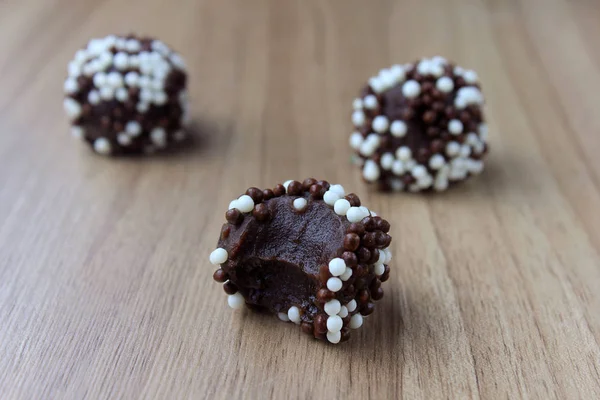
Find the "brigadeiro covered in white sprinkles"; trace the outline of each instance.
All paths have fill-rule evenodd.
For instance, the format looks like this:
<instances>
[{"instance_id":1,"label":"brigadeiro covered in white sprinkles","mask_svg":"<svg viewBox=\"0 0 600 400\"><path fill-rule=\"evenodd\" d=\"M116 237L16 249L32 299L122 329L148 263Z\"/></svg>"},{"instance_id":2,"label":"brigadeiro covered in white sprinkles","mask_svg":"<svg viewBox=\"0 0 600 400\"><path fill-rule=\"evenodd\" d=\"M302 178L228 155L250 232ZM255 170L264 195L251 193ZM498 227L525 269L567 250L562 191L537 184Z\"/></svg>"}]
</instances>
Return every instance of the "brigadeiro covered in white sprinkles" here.
<instances>
[{"instance_id":1,"label":"brigadeiro covered in white sprinkles","mask_svg":"<svg viewBox=\"0 0 600 400\"><path fill-rule=\"evenodd\" d=\"M484 102L477 75L474 71L463 69L438 56L430 59L426 58L411 64L397 65L381 70L378 75L370 78L360 97L354 100L351 120L355 129L350 138L350 145L356 152L364 181L378 185L380 189L399 191L407 190L415 192L429 190L444 191L452 184L482 172L484 166L483 159L488 150L487 139L487 126L484 121L482 109Z\"/></svg>"},{"instance_id":2,"label":"brigadeiro covered in white sprinkles","mask_svg":"<svg viewBox=\"0 0 600 400\"><path fill-rule=\"evenodd\" d=\"M218 267L213 278L223 284L229 306L235 309L245 306L275 315L282 321L296 323L306 333L318 339L335 344L349 339L351 330L362 326L364 318L374 312L374 302L384 297L381 283L389 279L391 255L389 247L391 240L389 223L362 205L356 194L347 194L342 186L310 178L302 182L290 180L271 189L262 190L253 187L231 202L225 215L227 223L223 225L217 247L210 255L210 262Z\"/></svg>"},{"instance_id":3,"label":"brigadeiro covered in white sprinkles","mask_svg":"<svg viewBox=\"0 0 600 400\"><path fill-rule=\"evenodd\" d=\"M187 76L182 58L161 41L149 38L139 38L135 36L111 36L99 39L92 39L85 48L78 51L68 66L68 76L64 84L64 109L71 123L71 135L89 143L95 152L105 155L149 153L165 149L186 138L185 126L188 118L188 104L186 88Z\"/></svg>"}]
</instances>

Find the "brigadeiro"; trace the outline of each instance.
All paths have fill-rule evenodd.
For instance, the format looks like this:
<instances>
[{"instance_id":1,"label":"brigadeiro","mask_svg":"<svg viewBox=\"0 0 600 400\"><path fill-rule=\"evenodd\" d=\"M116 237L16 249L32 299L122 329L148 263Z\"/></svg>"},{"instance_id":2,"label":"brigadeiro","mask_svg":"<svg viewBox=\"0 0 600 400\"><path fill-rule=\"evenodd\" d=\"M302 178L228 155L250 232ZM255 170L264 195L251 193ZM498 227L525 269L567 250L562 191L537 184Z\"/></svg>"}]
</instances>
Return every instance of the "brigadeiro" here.
<instances>
[{"instance_id":1,"label":"brigadeiro","mask_svg":"<svg viewBox=\"0 0 600 400\"><path fill-rule=\"evenodd\" d=\"M370 78L360 97L354 100L352 118L355 131L350 138L350 146L356 150L363 177L367 182L375 183L383 190L403 191L446 190L450 185L482 172L484 165L482 160L487 151L487 126L484 121L482 108L484 101L476 72L455 65L440 56L421 60L412 64L396 65L380 71L378 75Z\"/></svg>"},{"instance_id":2,"label":"brigadeiro","mask_svg":"<svg viewBox=\"0 0 600 400\"><path fill-rule=\"evenodd\" d=\"M303 332L330 343L337 343L349 339L350 331L362 326L364 318L374 311L374 301L380 300L384 294L380 284L388 279L391 253L388 247L391 241L389 223L364 206L356 194L346 194L343 187L314 179L301 181L288 181L271 189L250 188L242 195L231 202L225 216L227 222L223 225L217 247L210 255L210 262L219 267L214 274L214 279L223 284L229 306L236 309L244 306L278 316L280 320L297 324Z\"/></svg>"},{"instance_id":3,"label":"brigadeiro","mask_svg":"<svg viewBox=\"0 0 600 400\"><path fill-rule=\"evenodd\" d=\"M133 36L111 36L91 40L86 48L78 51L68 66L68 76L64 84L64 109L71 122L72 135L89 143L96 153L105 155L150 153L167 148L186 138L185 124L188 112L185 65L180 55L158 40Z\"/></svg>"}]
</instances>

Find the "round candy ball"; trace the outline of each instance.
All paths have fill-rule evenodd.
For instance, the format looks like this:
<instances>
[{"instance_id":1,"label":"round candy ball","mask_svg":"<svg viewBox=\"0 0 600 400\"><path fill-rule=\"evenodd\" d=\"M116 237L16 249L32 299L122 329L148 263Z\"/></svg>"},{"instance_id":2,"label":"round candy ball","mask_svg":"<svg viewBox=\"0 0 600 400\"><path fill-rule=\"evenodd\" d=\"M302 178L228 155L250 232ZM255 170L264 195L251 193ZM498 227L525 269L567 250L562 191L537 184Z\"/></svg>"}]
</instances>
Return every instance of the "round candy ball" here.
<instances>
[{"instance_id":1,"label":"round candy ball","mask_svg":"<svg viewBox=\"0 0 600 400\"><path fill-rule=\"evenodd\" d=\"M415 192L429 190L444 191L452 184L482 172L484 166L483 158L487 151L487 126L484 121L482 108L484 100L476 73L454 65L440 56L404 65L397 65L381 70L377 76L370 78L360 97L354 100L352 118L355 131L351 134L350 145L356 151L364 180L378 185L381 190L408 191Z\"/></svg>"},{"instance_id":2,"label":"round candy ball","mask_svg":"<svg viewBox=\"0 0 600 400\"><path fill-rule=\"evenodd\" d=\"M185 124L188 117L188 105L186 87L187 76L182 58L161 41L149 38L139 38L135 36L111 36L99 39L92 39L85 48L78 51L68 66L68 76L64 84L64 109L71 122L72 135L89 143L95 152L106 155L150 153L167 148L186 138Z\"/></svg>"}]
</instances>

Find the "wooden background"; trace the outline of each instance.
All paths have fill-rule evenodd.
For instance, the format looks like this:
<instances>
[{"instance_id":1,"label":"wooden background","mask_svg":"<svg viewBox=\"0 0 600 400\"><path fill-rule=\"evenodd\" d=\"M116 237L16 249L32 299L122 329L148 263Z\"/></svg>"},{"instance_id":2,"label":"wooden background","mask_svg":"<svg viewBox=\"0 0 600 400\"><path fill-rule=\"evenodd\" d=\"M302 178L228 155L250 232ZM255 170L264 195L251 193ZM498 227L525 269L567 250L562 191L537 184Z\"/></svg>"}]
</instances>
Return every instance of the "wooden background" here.
<instances>
[{"instance_id":1,"label":"wooden background","mask_svg":"<svg viewBox=\"0 0 600 400\"><path fill-rule=\"evenodd\" d=\"M0 0L0 397L4 399L159 398L308 398L403 399L467 398L600 399L600 119L600 2L591 0L414 0L410 1L306 0L184 0L178 1ZM263 186L310 176L329 179L364 196L365 203L392 222L394 261L383 301L350 343L332 347L310 339L295 326L268 317L230 310L207 258L215 244L228 202L250 185ZM492 149L484 175L443 195L381 195L369 191L349 164L350 102L368 77L382 67L440 53L480 73L486 97ZM62 108L62 85L68 60L91 37L131 31L158 36L183 54L189 64L194 117L200 131L199 147L177 155L141 159L109 159L93 155L86 147L70 138Z\"/></svg>"}]
</instances>

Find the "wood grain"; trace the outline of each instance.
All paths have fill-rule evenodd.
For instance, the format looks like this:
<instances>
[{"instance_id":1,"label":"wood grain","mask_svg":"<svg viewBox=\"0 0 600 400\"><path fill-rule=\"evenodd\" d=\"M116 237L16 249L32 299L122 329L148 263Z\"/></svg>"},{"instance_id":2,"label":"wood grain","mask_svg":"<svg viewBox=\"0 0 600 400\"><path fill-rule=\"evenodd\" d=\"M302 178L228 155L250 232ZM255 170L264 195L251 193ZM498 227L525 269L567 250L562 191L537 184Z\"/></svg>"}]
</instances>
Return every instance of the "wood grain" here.
<instances>
[{"instance_id":1,"label":"wood grain","mask_svg":"<svg viewBox=\"0 0 600 400\"><path fill-rule=\"evenodd\" d=\"M600 50L598 46L600 3L590 0L408 0L404 1L314 0L172 0L0 1L0 397L4 399L159 398L295 398L412 399L463 398L600 399L600 112ZM359 192L367 204L392 222L394 264L383 301L350 343L328 347L305 336L296 327L245 311L232 313L207 261L222 223L224 206L249 185L270 186L285 179L319 176ZM349 108L353 97L366 78L383 66L439 53L479 71L486 95L492 149L484 176L439 196L383 195L368 191L348 161ZM104 159L69 138L62 110L62 82L69 57L91 37L130 31L152 34L184 53L191 73L191 96L200 145L182 154L144 159Z\"/></svg>"}]
</instances>

